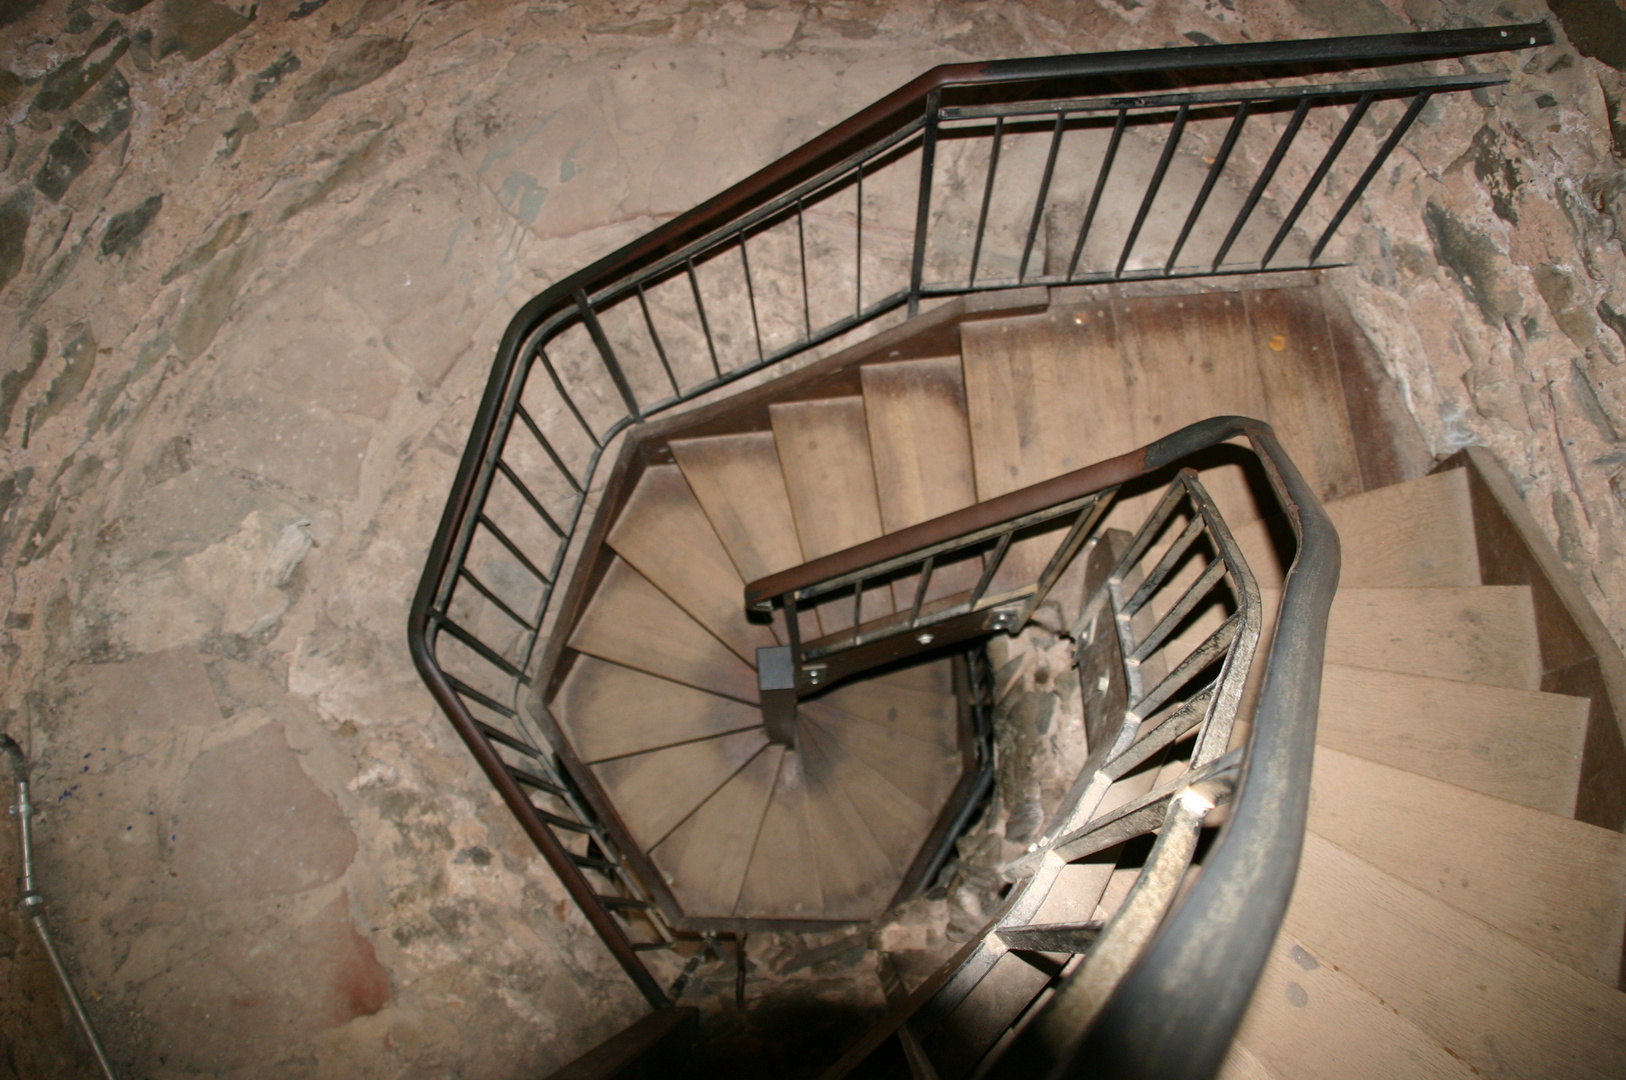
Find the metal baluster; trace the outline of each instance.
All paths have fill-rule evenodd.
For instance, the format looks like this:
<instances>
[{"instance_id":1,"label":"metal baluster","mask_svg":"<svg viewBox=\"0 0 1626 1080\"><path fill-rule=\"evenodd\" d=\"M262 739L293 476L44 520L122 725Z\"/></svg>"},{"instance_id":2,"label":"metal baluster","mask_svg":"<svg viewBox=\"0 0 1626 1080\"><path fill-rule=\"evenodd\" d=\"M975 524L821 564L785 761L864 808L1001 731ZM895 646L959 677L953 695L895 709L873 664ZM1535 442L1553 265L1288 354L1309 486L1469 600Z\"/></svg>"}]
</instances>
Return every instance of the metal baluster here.
<instances>
[{"instance_id":1,"label":"metal baluster","mask_svg":"<svg viewBox=\"0 0 1626 1080\"><path fill-rule=\"evenodd\" d=\"M739 248L747 289L748 301L751 314L757 354L759 363L763 358L762 341L754 292L753 281L746 248L746 235L742 233L739 240Z\"/></svg>"},{"instance_id":2,"label":"metal baluster","mask_svg":"<svg viewBox=\"0 0 1626 1080\"><path fill-rule=\"evenodd\" d=\"M1361 176L1332 219L1313 249L1308 262L1313 265L1317 260L1335 232L1381 167L1432 96L1430 91L1424 90L1413 98L1407 110Z\"/></svg>"},{"instance_id":3,"label":"metal baluster","mask_svg":"<svg viewBox=\"0 0 1626 1080\"><path fill-rule=\"evenodd\" d=\"M1013 534L1010 530L1001 535L992 557L985 567L977 585L973 591L968 602L967 610L974 610L993 578L1011 543Z\"/></svg>"},{"instance_id":4,"label":"metal baluster","mask_svg":"<svg viewBox=\"0 0 1626 1080\"><path fill-rule=\"evenodd\" d=\"M859 163L856 172L856 198L855 202L856 214L855 249L855 316L861 315L863 309L862 300L862 246L863 224L863 179L864 173L863 164Z\"/></svg>"},{"instance_id":5,"label":"metal baluster","mask_svg":"<svg viewBox=\"0 0 1626 1080\"><path fill-rule=\"evenodd\" d=\"M806 255L804 223L804 207L802 198L798 197L796 201L796 216L801 278L801 287L804 310L804 326L806 338L812 338L810 303Z\"/></svg>"},{"instance_id":6,"label":"metal baluster","mask_svg":"<svg viewBox=\"0 0 1626 1080\"><path fill-rule=\"evenodd\" d=\"M516 403L515 412L556 467L560 471L577 494L582 494L583 488L572 472L565 465L523 405Z\"/></svg>"},{"instance_id":7,"label":"metal baluster","mask_svg":"<svg viewBox=\"0 0 1626 1080\"><path fill-rule=\"evenodd\" d=\"M853 582L853 632L851 645L855 646L861 643L862 636L861 632L862 618L861 605L864 582L861 578Z\"/></svg>"},{"instance_id":8,"label":"metal baluster","mask_svg":"<svg viewBox=\"0 0 1626 1080\"><path fill-rule=\"evenodd\" d=\"M1368 109L1374 97L1370 91L1361 95L1342 128L1303 190L1291 211L1280 227L1260 263L1260 270L1265 269L1312 196L1332 166Z\"/></svg>"},{"instance_id":9,"label":"metal baluster","mask_svg":"<svg viewBox=\"0 0 1626 1080\"><path fill-rule=\"evenodd\" d=\"M1118 150L1127 120L1127 108L1120 108L1109 141L1072 254L1067 271L1068 280L1073 279L1087 237L1089 233Z\"/></svg>"},{"instance_id":10,"label":"metal baluster","mask_svg":"<svg viewBox=\"0 0 1626 1080\"><path fill-rule=\"evenodd\" d=\"M674 395L681 397L682 394L659 335L656 330L646 298L643 283L636 285L636 292L643 317L659 360L673 390Z\"/></svg>"},{"instance_id":11,"label":"metal baluster","mask_svg":"<svg viewBox=\"0 0 1626 1080\"><path fill-rule=\"evenodd\" d=\"M922 155L908 306L908 314L911 318L918 313L924 263L925 247L929 222L931 185L933 181L941 91L933 90L928 93L925 109L925 122L922 139Z\"/></svg>"},{"instance_id":12,"label":"metal baluster","mask_svg":"<svg viewBox=\"0 0 1626 1080\"><path fill-rule=\"evenodd\" d=\"M1063 134L1066 112L1058 112L1040 185L1021 260L1019 265L1018 282L1025 280L1026 272L1047 198Z\"/></svg>"},{"instance_id":13,"label":"metal baluster","mask_svg":"<svg viewBox=\"0 0 1626 1080\"><path fill-rule=\"evenodd\" d=\"M715 375L721 377L720 367L713 338L701 296L692 256L685 258L685 265L693 296Z\"/></svg>"},{"instance_id":14,"label":"metal baluster","mask_svg":"<svg viewBox=\"0 0 1626 1080\"><path fill-rule=\"evenodd\" d=\"M1211 265L1211 269L1217 270L1245 225L1292 144L1306 117L1312 101L1308 95L1299 100L1295 110L1237 216L1234 220Z\"/></svg>"},{"instance_id":15,"label":"metal baluster","mask_svg":"<svg viewBox=\"0 0 1626 1080\"><path fill-rule=\"evenodd\" d=\"M641 419L641 410L611 346L583 289L578 289L574 295L575 304L606 369L621 396L628 411L634 419Z\"/></svg>"},{"instance_id":16,"label":"metal baluster","mask_svg":"<svg viewBox=\"0 0 1626 1080\"><path fill-rule=\"evenodd\" d=\"M968 286L974 286L977 272L1000 154L1003 132L1004 116L998 116L995 121L994 138L972 252Z\"/></svg>"},{"instance_id":17,"label":"metal baluster","mask_svg":"<svg viewBox=\"0 0 1626 1080\"><path fill-rule=\"evenodd\" d=\"M525 500L557 536L563 538L566 531L558 525L536 496L532 493L528 485L524 484L503 458L496 458L497 468L520 493Z\"/></svg>"},{"instance_id":18,"label":"metal baluster","mask_svg":"<svg viewBox=\"0 0 1626 1080\"><path fill-rule=\"evenodd\" d=\"M603 444L585 419L564 387L551 361L541 348L536 348L534 356L541 361L555 388L571 413L595 447L602 448Z\"/></svg>"},{"instance_id":19,"label":"metal baluster","mask_svg":"<svg viewBox=\"0 0 1626 1080\"><path fill-rule=\"evenodd\" d=\"M935 556L928 556L923 562L916 594L912 606L907 629L913 630L918 622L919 615L927 590L934 567Z\"/></svg>"},{"instance_id":20,"label":"metal baluster","mask_svg":"<svg viewBox=\"0 0 1626 1080\"><path fill-rule=\"evenodd\" d=\"M1219 176L1223 170L1249 113L1251 102L1244 100L1239 105L1234 118L1215 157L1197 197L1165 264L1164 276L1170 275L1178 257L1204 207Z\"/></svg>"},{"instance_id":21,"label":"metal baluster","mask_svg":"<svg viewBox=\"0 0 1626 1080\"><path fill-rule=\"evenodd\" d=\"M1189 105L1181 104L1177 111L1161 155L1119 258L1113 278L1120 278L1128 261L1143 225L1162 183L1184 128L1189 111Z\"/></svg>"}]
</instances>

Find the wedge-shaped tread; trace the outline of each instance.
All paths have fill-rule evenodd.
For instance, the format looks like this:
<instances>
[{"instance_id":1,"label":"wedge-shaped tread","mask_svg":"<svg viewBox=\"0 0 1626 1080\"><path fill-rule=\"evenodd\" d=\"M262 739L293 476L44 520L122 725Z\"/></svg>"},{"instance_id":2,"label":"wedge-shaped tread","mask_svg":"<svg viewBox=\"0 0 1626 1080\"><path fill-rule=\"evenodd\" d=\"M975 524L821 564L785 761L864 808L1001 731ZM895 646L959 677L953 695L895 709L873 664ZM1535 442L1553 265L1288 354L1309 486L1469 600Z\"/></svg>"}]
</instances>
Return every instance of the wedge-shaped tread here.
<instances>
[{"instance_id":1,"label":"wedge-shaped tread","mask_svg":"<svg viewBox=\"0 0 1626 1080\"><path fill-rule=\"evenodd\" d=\"M943 805L962 772L959 755L947 753L938 745L921 741L890 726L874 723L845 713L824 701L801 703L800 712L826 731L847 751L861 758L874 769L884 774L890 782L912 800L935 811Z\"/></svg>"},{"instance_id":2,"label":"wedge-shaped tread","mask_svg":"<svg viewBox=\"0 0 1626 1080\"><path fill-rule=\"evenodd\" d=\"M761 728L597 763L591 769L636 842L646 851L660 843L674 827L719 789L768 743Z\"/></svg>"},{"instance_id":3,"label":"wedge-shaped tread","mask_svg":"<svg viewBox=\"0 0 1626 1080\"><path fill-rule=\"evenodd\" d=\"M553 706L554 715L580 758L589 763L762 725L758 708L590 656L581 656L575 662Z\"/></svg>"},{"instance_id":4,"label":"wedge-shaped tread","mask_svg":"<svg viewBox=\"0 0 1626 1080\"><path fill-rule=\"evenodd\" d=\"M571 648L705 690L752 702L758 700L755 670L622 559L616 557L569 640Z\"/></svg>"},{"instance_id":5,"label":"wedge-shaped tread","mask_svg":"<svg viewBox=\"0 0 1626 1080\"><path fill-rule=\"evenodd\" d=\"M830 766L812 747L798 748L807 777L807 810L817 862L826 918L865 920L876 918L887 908L903 874L894 868Z\"/></svg>"},{"instance_id":6,"label":"wedge-shaped tread","mask_svg":"<svg viewBox=\"0 0 1626 1080\"><path fill-rule=\"evenodd\" d=\"M742 599L745 584L677 466L653 466L644 473L609 534L608 543L626 561L749 664L754 663L757 648L777 644L768 627L747 621Z\"/></svg>"},{"instance_id":7,"label":"wedge-shaped tread","mask_svg":"<svg viewBox=\"0 0 1626 1080\"><path fill-rule=\"evenodd\" d=\"M649 853L666 878L687 916L727 918L733 915L785 748L771 744L765 747Z\"/></svg>"},{"instance_id":8,"label":"wedge-shaped tread","mask_svg":"<svg viewBox=\"0 0 1626 1080\"><path fill-rule=\"evenodd\" d=\"M871 681L840 686L816 699L849 714L899 732L949 753L958 749L958 702L951 696L927 693L890 683Z\"/></svg>"},{"instance_id":9,"label":"wedge-shaped tread","mask_svg":"<svg viewBox=\"0 0 1626 1080\"><path fill-rule=\"evenodd\" d=\"M1351 1077L1380 1077L1395 1080L1472 1080L1475 1071L1356 982L1282 932L1276 939L1236 1037L1269 1071L1292 1080L1347 1080Z\"/></svg>"},{"instance_id":10,"label":"wedge-shaped tread","mask_svg":"<svg viewBox=\"0 0 1626 1080\"><path fill-rule=\"evenodd\" d=\"M1559 817L1320 746L1315 757L1308 827L1351 853L1444 902L1482 920L1571 967L1613 985L1620 971L1622 935L1626 922L1626 836L1573 819Z\"/></svg>"},{"instance_id":11,"label":"wedge-shaped tread","mask_svg":"<svg viewBox=\"0 0 1626 1080\"><path fill-rule=\"evenodd\" d=\"M1324 667L1317 744L1564 817L1574 816L1582 753L1590 702L1582 698L1328 664Z\"/></svg>"},{"instance_id":12,"label":"wedge-shaped tread","mask_svg":"<svg viewBox=\"0 0 1626 1080\"><path fill-rule=\"evenodd\" d=\"M802 564L803 558L772 432L750 433L672 441L671 449L687 481L744 581L753 581Z\"/></svg>"},{"instance_id":13,"label":"wedge-shaped tread","mask_svg":"<svg viewBox=\"0 0 1626 1080\"><path fill-rule=\"evenodd\" d=\"M960 360L956 357L869 364L861 372L867 423L884 531L893 532L963 508L977 502Z\"/></svg>"},{"instance_id":14,"label":"wedge-shaped tread","mask_svg":"<svg viewBox=\"0 0 1626 1080\"><path fill-rule=\"evenodd\" d=\"M798 736L807 753L822 758L822 766L844 790L892 866L900 875L908 869L930 828L935 815L925 807L911 799L859 756L846 750L832 735L821 730L815 722L799 725Z\"/></svg>"},{"instance_id":15,"label":"wedge-shaped tread","mask_svg":"<svg viewBox=\"0 0 1626 1080\"><path fill-rule=\"evenodd\" d=\"M1233 1042L1216 1076L1217 1080L1282 1080L1275 1073L1271 1072L1256 1055L1238 1040Z\"/></svg>"},{"instance_id":16,"label":"wedge-shaped tread","mask_svg":"<svg viewBox=\"0 0 1626 1080\"><path fill-rule=\"evenodd\" d=\"M807 806L807 784L801 756L794 751L784 752L746 873L735 914L742 918L825 919L824 904Z\"/></svg>"},{"instance_id":17,"label":"wedge-shaped tread","mask_svg":"<svg viewBox=\"0 0 1626 1080\"><path fill-rule=\"evenodd\" d=\"M1331 609L1325 660L1329 663L1531 690L1539 689L1540 674L1535 624L1530 592L1527 586L1479 586L1467 588L1387 589L1340 589ZM1266 612L1276 610L1280 593L1261 590Z\"/></svg>"},{"instance_id":18,"label":"wedge-shaped tread","mask_svg":"<svg viewBox=\"0 0 1626 1080\"><path fill-rule=\"evenodd\" d=\"M1049 982L1049 977L1014 953L1008 952L998 958L988 972L950 1014L925 1047L937 1068L940 1080L960 1080L971 1072L975 1064L1022 1013Z\"/></svg>"},{"instance_id":19,"label":"wedge-shaped tread","mask_svg":"<svg viewBox=\"0 0 1626 1080\"><path fill-rule=\"evenodd\" d=\"M1298 880L1284 926L1288 933L1325 964L1334 965L1481 1074L1494 1080L1534 1077L1614 1079L1626 1074L1626 995L1570 968L1388 874L1312 832L1306 835Z\"/></svg>"},{"instance_id":20,"label":"wedge-shaped tread","mask_svg":"<svg viewBox=\"0 0 1626 1080\"><path fill-rule=\"evenodd\" d=\"M1338 531L1342 550L1341 588L1394 587L1469 587L1481 584L1477 547L1465 470L1454 470L1328 502L1326 509ZM1269 529L1281 529L1280 519L1248 523L1234 528L1236 539L1262 587L1280 588L1285 568L1270 541Z\"/></svg>"}]
</instances>

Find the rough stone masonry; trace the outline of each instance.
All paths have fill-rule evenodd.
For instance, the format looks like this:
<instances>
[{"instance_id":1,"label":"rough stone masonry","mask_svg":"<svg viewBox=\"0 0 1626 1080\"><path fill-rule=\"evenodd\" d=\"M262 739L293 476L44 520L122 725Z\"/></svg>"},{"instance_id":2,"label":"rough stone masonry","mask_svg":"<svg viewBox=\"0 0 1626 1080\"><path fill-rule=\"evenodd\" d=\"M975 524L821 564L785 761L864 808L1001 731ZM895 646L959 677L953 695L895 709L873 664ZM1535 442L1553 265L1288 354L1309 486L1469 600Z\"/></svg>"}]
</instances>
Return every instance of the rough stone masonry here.
<instances>
[{"instance_id":1,"label":"rough stone masonry","mask_svg":"<svg viewBox=\"0 0 1626 1080\"><path fill-rule=\"evenodd\" d=\"M1626 261L1625 14L1615 0L1154 0L924 0L782 3L771 0L270 0L0 0L0 724L26 745L36 768L44 883L75 976L120 1068L148 1077L542 1076L640 1014L643 1005L538 860L418 684L404 646L405 610L501 327L541 287L723 188L933 64L984 58L1550 19L1558 45L1472 64L1511 76L1509 87L1432 105L1348 226L1356 265L1334 274L1436 454L1481 442L1497 452L1617 637L1626 638ZM84 1065L39 954L9 910L0 920L0 1076L81 1076Z\"/></svg>"}]
</instances>

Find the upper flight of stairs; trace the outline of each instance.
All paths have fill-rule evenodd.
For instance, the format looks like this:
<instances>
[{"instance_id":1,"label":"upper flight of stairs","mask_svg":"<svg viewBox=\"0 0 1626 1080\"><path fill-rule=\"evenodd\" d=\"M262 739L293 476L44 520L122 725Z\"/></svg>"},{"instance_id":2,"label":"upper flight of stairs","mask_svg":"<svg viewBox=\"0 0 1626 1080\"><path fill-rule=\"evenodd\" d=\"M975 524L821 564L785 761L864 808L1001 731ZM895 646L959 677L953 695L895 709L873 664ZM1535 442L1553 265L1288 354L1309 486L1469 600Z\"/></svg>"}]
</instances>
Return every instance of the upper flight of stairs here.
<instances>
[{"instance_id":1,"label":"upper flight of stairs","mask_svg":"<svg viewBox=\"0 0 1626 1080\"><path fill-rule=\"evenodd\" d=\"M1326 326L1338 317L1315 288L1087 299L940 326L922 347L875 351L851 372L811 376L729 420L715 411L671 430L606 529L606 566L570 631L572 658L547 705L562 735L688 918L718 926L876 920L910 878L975 767L950 662L940 660L853 682L802 703L793 746L770 743L756 707L755 649L782 642L785 628L745 618L743 583L1128 450L1205 416L1239 412L1272 422L1293 459L1325 498L1344 545L1342 584L1331 615L1307 841L1292 907L1224 1070L1227 1077L1450 1076L1618 1076L1626 1073L1626 995L1619 992L1626 907L1626 836L1575 818L1589 711L1586 699L1547 692L1531 587L1486 583L1465 468L1398 483L1396 457L1350 419L1371 417ZM1006 1047L1078 959L1055 953L1037 963L1007 951L964 999L916 1010L907 1038L942 1080L967 1076ZM1262 587L1268 634L1283 575L1278 524L1240 466L1218 459L1201 471ZM1094 858L1068 868L1033 923L1106 919L1124 899L1136 871ZM1178 776L1180 762L1155 760L1113 786L1107 808ZM801 613L804 641L851 625L850 601ZM912 603L913 582L866 594L865 620ZM1115 515L1133 529L1155 495L1135 495ZM1042 539L1009 557L1031 571L1049 555ZM934 596L967 587L934 579Z\"/></svg>"}]
</instances>

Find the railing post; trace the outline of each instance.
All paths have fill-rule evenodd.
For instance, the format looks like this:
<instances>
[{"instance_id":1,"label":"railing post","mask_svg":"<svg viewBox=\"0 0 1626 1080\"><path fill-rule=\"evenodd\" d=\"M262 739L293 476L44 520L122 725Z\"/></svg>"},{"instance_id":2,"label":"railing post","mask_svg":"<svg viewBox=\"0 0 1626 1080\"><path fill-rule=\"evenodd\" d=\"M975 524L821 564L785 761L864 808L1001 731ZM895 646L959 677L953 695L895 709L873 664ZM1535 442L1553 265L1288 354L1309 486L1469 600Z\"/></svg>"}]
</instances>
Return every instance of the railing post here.
<instances>
[{"instance_id":1,"label":"railing post","mask_svg":"<svg viewBox=\"0 0 1626 1080\"><path fill-rule=\"evenodd\" d=\"M922 139L921 169L908 304L908 313L911 317L918 314L924 264L925 245L929 221L931 188L933 180L941 91L934 89L928 93L925 104L925 121Z\"/></svg>"}]
</instances>

